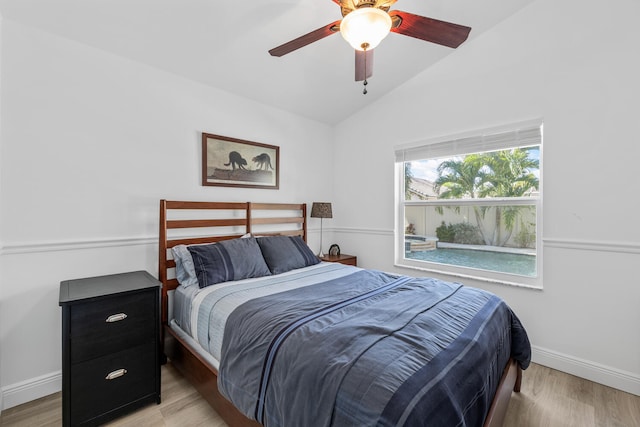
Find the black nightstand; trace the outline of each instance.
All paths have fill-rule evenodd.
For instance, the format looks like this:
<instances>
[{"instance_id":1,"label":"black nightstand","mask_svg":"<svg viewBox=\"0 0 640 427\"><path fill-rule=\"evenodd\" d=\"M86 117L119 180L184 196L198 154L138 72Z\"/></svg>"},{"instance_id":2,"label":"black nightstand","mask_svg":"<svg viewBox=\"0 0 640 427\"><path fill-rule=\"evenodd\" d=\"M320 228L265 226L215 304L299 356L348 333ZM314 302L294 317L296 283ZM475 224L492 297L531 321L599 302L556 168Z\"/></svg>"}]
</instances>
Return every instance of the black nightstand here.
<instances>
[{"instance_id":1,"label":"black nightstand","mask_svg":"<svg viewBox=\"0 0 640 427\"><path fill-rule=\"evenodd\" d=\"M160 403L160 346L159 293L161 284L145 270L127 273L65 281L60 284L59 304L62 308L62 378L63 426L101 424L131 410L153 402Z\"/></svg>"}]
</instances>

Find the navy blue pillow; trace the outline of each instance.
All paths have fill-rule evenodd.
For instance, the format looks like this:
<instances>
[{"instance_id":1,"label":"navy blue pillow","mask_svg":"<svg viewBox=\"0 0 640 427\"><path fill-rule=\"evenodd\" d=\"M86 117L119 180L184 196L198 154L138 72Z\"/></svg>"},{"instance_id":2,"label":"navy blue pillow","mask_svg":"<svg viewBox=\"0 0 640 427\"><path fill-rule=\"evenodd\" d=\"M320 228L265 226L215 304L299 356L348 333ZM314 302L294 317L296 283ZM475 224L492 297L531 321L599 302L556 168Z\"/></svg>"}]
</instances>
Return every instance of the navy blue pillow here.
<instances>
[{"instance_id":1,"label":"navy blue pillow","mask_svg":"<svg viewBox=\"0 0 640 427\"><path fill-rule=\"evenodd\" d=\"M208 245L194 245L187 248L192 256L199 287L204 288L218 283L249 278L266 276L271 274L255 238L251 237L223 241Z\"/></svg>"},{"instance_id":2,"label":"navy blue pillow","mask_svg":"<svg viewBox=\"0 0 640 427\"><path fill-rule=\"evenodd\" d=\"M319 258L314 254L300 236L269 236L257 238L257 241L268 267L272 274L277 274L304 267L314 265L320 262Z\"/></svg>"}]
</instances>

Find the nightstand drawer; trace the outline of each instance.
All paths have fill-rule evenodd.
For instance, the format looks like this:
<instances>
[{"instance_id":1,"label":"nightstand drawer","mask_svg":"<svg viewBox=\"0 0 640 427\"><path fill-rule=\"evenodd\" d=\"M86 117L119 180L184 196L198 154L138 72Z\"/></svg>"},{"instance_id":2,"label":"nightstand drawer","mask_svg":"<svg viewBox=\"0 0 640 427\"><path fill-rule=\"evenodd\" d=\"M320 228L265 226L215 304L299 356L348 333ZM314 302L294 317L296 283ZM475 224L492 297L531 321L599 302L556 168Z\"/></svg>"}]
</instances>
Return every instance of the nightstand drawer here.
<instances>
[{"instance_id":1,"label":"nightstand drawer","mask_svg":"<svg viewBox=\"0 0 640 427\"><path fill-rule=\"evenodd\" d=\"M155 292L144 292L115 297L105 298L95 302L73 306L71 312L70 354L72 364L106 354L117 352L154 339L155 325Z\"/></svg>"},{"instance_id":2,"label":"nightstand drawer","mask_svg":"<svg viewBox=\"0 0 640 427\"><path fill-rule=\"evenodd\" d=\"M70 360L73 364L104 355L117 352L145 342L150 342L154 341L154 327L152 319L150 322L141 322L134 324L128 329L121 328L117 331L112 331L103 335L93 335L82 337L74 337L69 340L70 348Z\"/></svg>"},{"instance_id":3,"label":"nightstand drawer","mask_svg":"<svg viewBox=\"0 0 640 427\"><path fill-rule=\"evenodd\" d=\"M154 343L150 343L74 365L74 373L71 377L70 387L74 397L71 407L71 416L77 423L81 423L113 409L118 408L135 400L154 395L156 392L155 383L157 364Z\"/></svg>"},{"instance_id":4,"label":"nightstand drawer","mask_svg":"<svg viewBox=\"0 0 640 427\"><path fill-rule=\"evenodd\" d=\"M126 330L140 323L153 322L155 317L155 303L154 299L155 293L151 292L138 292L102 298L92 302L72 306L70 320L71 328L70 333L72 337L92 335L116 334Z\"/></svg>"}]
</instances>

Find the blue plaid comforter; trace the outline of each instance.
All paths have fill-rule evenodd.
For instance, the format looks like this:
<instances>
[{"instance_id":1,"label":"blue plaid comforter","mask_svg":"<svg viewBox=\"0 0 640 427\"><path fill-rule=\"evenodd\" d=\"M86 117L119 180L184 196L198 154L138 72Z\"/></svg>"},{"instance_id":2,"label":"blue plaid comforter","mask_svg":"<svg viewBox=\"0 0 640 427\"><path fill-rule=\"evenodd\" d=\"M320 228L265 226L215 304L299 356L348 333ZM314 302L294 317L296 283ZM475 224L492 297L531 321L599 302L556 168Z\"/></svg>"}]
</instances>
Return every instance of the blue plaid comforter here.
<instances>
[{"instance_id":1,"label":"blue plaid comforter","mask_svg":"<svg viewBox=\"0 0 640 427\"><path fill-rule=\"evenodd\" d=\"M524 328L505 302L493 294L477 289L429 278L412 278L368 270L363 270L335 280L254 299L239 306L227 320L222 347L218 383L221 393L246 415L267 427L324 426L482 426L506 362L511 356L525 369L530 361L530 345Z\"/></svg>"}]
</instances>

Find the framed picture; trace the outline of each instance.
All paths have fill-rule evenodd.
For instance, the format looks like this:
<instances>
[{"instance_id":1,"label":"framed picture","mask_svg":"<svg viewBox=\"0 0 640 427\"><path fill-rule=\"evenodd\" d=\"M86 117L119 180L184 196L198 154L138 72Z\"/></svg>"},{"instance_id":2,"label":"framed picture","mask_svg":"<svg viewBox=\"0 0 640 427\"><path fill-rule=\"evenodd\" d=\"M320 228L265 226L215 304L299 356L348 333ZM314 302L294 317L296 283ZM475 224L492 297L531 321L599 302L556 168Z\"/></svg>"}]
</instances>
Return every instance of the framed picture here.
<instances>
[{"instance_id":1,"label":"framed picture","mask_svg":"<svg viewBox=\"0 0 640 427\"><path fill-rule=\"evenodd\" d=\"M255 142L211 134L202 133L202 186L220 186L275 189L279 189L279 147Z\"/></svg>"}]
</instances>

